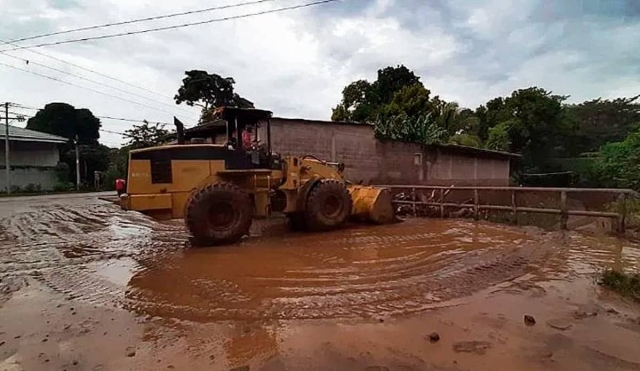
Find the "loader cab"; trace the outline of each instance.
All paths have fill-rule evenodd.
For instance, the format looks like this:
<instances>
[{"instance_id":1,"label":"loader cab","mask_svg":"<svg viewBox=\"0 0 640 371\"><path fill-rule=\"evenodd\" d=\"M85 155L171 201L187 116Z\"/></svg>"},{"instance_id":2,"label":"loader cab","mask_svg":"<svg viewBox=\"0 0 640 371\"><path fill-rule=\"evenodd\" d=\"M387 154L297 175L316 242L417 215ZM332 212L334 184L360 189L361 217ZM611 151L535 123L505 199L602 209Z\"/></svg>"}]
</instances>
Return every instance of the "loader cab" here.
<instances>
[{"instance_id":1,"label":"loader cab","mask_svg":"<svg viewBox=\"0 0 640 371\"><path fill-rule=\"evenodd\" d=\"M276 155L271 152L271 139L270 120L272 116L272 112L264 110L229 107L221 107L216 109L210 121L186 130L182 134L184 138L178 138L178 143L193 144L207 143L219 145L224 148L226 155L233 169L273 169L279 167Z\"/></svg>"}]
</instances>

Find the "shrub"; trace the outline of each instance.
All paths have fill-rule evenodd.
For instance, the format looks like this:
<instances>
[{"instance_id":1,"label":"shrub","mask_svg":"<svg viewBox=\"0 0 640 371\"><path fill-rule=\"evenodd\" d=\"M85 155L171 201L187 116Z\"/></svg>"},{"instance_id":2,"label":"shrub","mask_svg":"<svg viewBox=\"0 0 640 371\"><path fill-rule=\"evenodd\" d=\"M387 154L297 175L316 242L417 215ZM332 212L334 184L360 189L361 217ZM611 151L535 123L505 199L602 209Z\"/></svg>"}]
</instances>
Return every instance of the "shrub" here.
<instances>
[{"instance_id":1,"label":"shrub","mask_svg":"<svg viewBox=\"0 0 640 371\"><path fill-rule=\"evenodd\" d=\"M611 269L603 272L598 283L626 297L632 298L637 301L640 301L640 274L627 274Z\"/></svg>"}]
</instances>

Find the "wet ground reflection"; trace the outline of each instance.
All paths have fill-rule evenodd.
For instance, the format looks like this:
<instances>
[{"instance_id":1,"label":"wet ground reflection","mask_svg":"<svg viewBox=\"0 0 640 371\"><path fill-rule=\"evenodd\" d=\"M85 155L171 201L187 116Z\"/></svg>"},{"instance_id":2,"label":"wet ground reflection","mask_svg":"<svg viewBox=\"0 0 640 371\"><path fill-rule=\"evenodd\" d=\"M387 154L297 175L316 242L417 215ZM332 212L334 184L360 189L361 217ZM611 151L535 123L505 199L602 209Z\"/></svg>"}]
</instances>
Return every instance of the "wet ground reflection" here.
<instances>
[{"instance_id":1,"label":"wet ground reflection","mask_svg":"<svg viewBox=\"0 0 640 371\"><path fill-rule=\"evenodd\" d=\"M358 228L323 234L298 234L252 240L240 245L209 249L191 249L169 253L139 262L144 268L131 279L127 296L129 308L152 316L171 317L202 321L229 319L292 319L305 318L370 317L403 314L419 311L446 300L467 295L497 283L523 275L533 263L539 262L552 251L535 243L538 237L523 230L486 224L477 225L463 221L412 220L397 225Z\"/></svg>"}]
</instances>

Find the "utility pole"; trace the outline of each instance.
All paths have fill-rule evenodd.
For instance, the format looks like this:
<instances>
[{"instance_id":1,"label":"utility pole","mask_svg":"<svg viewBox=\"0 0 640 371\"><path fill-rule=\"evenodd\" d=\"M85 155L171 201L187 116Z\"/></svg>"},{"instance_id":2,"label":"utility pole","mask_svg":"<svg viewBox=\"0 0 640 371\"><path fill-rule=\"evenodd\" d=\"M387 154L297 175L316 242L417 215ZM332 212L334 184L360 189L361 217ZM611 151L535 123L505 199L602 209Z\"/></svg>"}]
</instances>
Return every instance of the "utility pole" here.
<instances>
[{"instance_id":1,"label":"utility pole","mask_svg":"<svg viewBox=\"0 0 640 371\"><path fill-rule=\"evenodd\" d=\"M10 194L10 165L9 152L10 154L9 145L9 102L6 102L5 105L5 158L6 180L6 190L7 194Z\"/></svg>"},{"instance_id":2,"label":"utility pole","mask_svg":"<svg viewBox=\"0 0 640 371\"><path fill-rule=\"evenodd\" d=\"M76 164L76 190L80 191L80 163L79 152L78 135L76 135L75 138L75 148L76 160L75 158Z\"/></svg>"}]
</instances>

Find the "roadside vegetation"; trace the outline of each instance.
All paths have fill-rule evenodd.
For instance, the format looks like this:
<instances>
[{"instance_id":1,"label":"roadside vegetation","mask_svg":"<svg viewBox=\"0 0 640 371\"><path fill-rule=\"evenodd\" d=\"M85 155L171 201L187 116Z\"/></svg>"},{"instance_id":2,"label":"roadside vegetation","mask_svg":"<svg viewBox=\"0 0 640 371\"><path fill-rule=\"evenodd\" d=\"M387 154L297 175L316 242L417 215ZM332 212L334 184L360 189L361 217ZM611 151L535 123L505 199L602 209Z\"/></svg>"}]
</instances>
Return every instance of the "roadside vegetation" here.
<instances>
[{"instance_id":1,"label":"roadside vegetation","mask_svg":"<svg viewBox=\"0 0 640 371\"><path fill-rule=\"evenodd\" d=\"M628 274L616 270L610 269L603 272L599 280L599 284L626 297L630 298L636 301L640 302L640 274Z\"/></svg>"}]
</instances>

